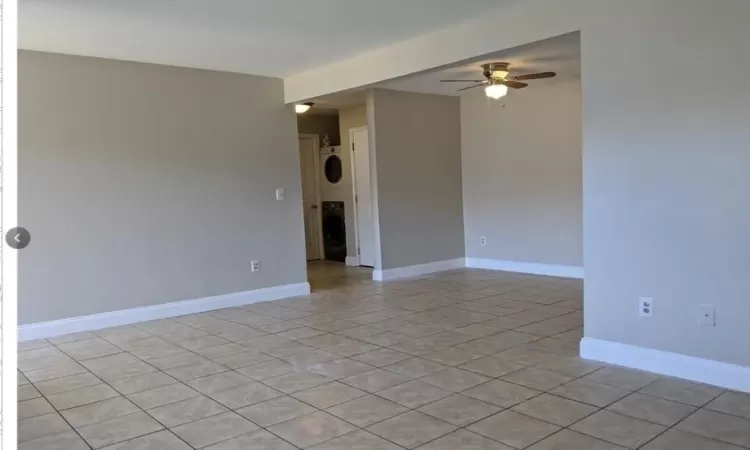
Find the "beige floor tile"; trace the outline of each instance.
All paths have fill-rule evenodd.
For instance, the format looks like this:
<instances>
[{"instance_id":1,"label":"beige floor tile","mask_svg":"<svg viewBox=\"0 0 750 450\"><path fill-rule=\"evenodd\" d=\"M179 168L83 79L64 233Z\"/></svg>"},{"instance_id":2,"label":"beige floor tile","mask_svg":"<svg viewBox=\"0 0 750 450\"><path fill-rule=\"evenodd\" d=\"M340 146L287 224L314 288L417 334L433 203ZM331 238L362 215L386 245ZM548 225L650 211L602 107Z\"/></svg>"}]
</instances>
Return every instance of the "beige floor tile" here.
<instances>
[{"instance_id":1,"label":"beige floor tile","mask_svg":"<svg viewBox=\"0 0 750 450\"><path fill-rule=\"evenodd\" d=\"M628 395L630 392L605 385L580 379L578 379L554 389L549 393L563 397L600 407L604 407Z\"/></svg>"},{"instance_id":2,"label":"beige floor tile","mask_svg":"<svg viewBox=\"0 0 750 450\"><path fill-rule=\"evenodd\" d=\"M162 372L154 372L148 374L122 380L115 381L110 383L113 388L124 395L132 394L143 391L153 389L178 383L178 381L170 376Z\"/></svg>"},{"instance_id":3,"label":"beige floor tile","mask_svg":"<svg viewBox=\"0 0 750 450\"><path fill-rule=\"evenodd\" d=\"M93 386L87 387L48 396L48 400L56 409L61 410L67 409L120 396L120 394L109 386L105 384L100 384Z\"/></svg>"},{"instance_id":4,"label":"beige floor tile","mask_svg":"<svg viewBox=\"0 0 750 450\"><path fill-rule=\"evenodd\" d=\"M291 397L285 396L236 410L240 415L263 427L267 427L279 423L309 414L315 411L314 408L298 400Z\"/></svg>"},{"instance_id":5,"label":"beige floor tile","mask_svg":"<svg viewBox=\"0 0 750 450\"><path fill-rule=\"evenodd\" d=\"M334 416L324 412L320 411L271 426L268 430L294 445L301 448L306 448L317 444L351 432L356 430L356 427Z\"/></svg>"},{"instance_id":6,"label":"beige floor tile","mask_svg":"<svg viewBox=\"0 0 750 450\"><path fill-rule=\"evenodd\" d=\"M678 429L707 437L724 442L734 444L745 447L750 447L750 420L717 412L701 409L677 425Z\"/></svg>"},{"instance_id":7,"label":"beige floor tile","mask_svg":"<svg viewBox=\"0 0 750 450\"><path fill-rule=\"evenodd\" d=\"M165 426L171 428L185 423L219 414L227 411L227 408L205 396L201 396L147 410L148 414L153 417Z\"/></svg>"},{"instance_id":8,"label":"beige floor tile","mask_svg":"<svg viewBox=\"0 0 750 450\"><path fill-rule=\"evenodd\" d=\"M199 392L208 395L221 391L242 386L256 382L237 372L230 371L199 378L186 382L186 384Z\"/></svg>"},{"instance_id":9,"label":"beige floor tile","mask_svg":"<svg viewBox=\"0 0 750 450\"><path fill-rule=\"evenodd\" d=\"M148 363L161 370L165 370L180 367L195 365L201 363L209 362L209 360L191 352L184 351L184 352L148 359Z\"/></svg>"},{"instance_id":10,"label":"beige floor tile","mask_svg":"<svg viewBox=\"0 0 750 450\"><path fill-rule=\"evenodd\" d=\"M672 426L692 413L696 408L691 406L641 394L635 393L607 407L608 410L622 414L666 426Z\"/></svg>"},{"instance_id":11,"label":"beige floor tile","mask_svg":"<svg viewBox=\"0 0 750 450\"><path fill-rule=\"evenodd\" d=\"M279 376L299 370L294 366L284 361L275 359L264 362L247 367L239 369L236 371L246 376L256 380L262 380Z\"/></svg>"},{"instance_id":12,"label":"beige floor tile","mask_svg":"<svg viewBox=\"0 0 750 450\"><path fill-rule=\"evenodd\" d=\"M306 367L305 369L309 372L324 376L328 378L338 380L376 369L372 366L352 359L343 359L340 360L321 363Z\"/></svg>"},{"instance_id":13,"label":"beige floor tile","mask_svg":"<svg viewBox=\"0 0 750 450\"><path fill-rule=\"evenodd\" d=\"M468 431L464 430L459 430L419 447L418 450L510 450L514 450L513 448Z\"/></svg>"},{"instance_id":14,"label":"beige floor tile","mask_svg":"<svg viewBox=\"0 0 750 450\"><path fill-rule=\"evenodd\" d=\"M709 409L725 413L750 419L750 394L746 394L737 392L726 392L705 406Z\"/></svg>"},{"instance_id":15,"label":"beige floor tile","mask_svg":"<svg viewBox=\"0 0 750 450\"><path fill-rule=\"evenodd\" d=\"M200 448L252 432L258 430L258 426L244 418L233 412L227 412L209 417L175 427L170 430L190 445L196 448Z\"/></svg>"},{"instance_id":16,"label":"beige floor tile","mask_svg":"<svg viewBox=\"0 0 750 450\"><path fill-rule=\"evenodd\" d=\"M469 371L453 367L442 371L433 373L419 380L442 388L448 390L456 392L462 391L491 380L485 376Z\"/></svg>"},{"instance_id":17,"label":"beige floor tile","mask_svg":"<svg viewBox=\"0 0 750 450\"><path fill-rule=\"evenodd\" d=\"M341 359L341 356L324 350L314 350L312 351L280 358L298 368L303 369L308 366L329 362Z\"/></svg>"},{"instance_id":18,"label":"beige floor tile","mask_svg":"<svg viewBox=\"0 0 750 450\"><path fill-rule=\"evenodd\" d=\"M369 395L326 409L327 412L360 427L366 427L373 424L406 412L409 409L385 399L371 395Z\"/></svg>"},{"instance_id":19,"label":"beige floor tile","mask_svg":"<svg viewBox=\"0 0 750 450\"><path fill-rule=\"evenodd\" d=\"M450 348L446 348L421 355L422 358L430 360L449 366L457 366L479 358L485 356L485 353L472 351L466 349Z\"/></svg>"},{"instance_id":20,"label":"beige floor tile","mask_svg":"<svg viewBox=\"0 0 750 450\"><path fill-rule=\"evenodd\" d=\"M169 431L165 430L150 434L106 447L102 450L190 450L192 448Z\"/></svg>"},{"instance_id":21,"label":"beige floor tile","mask_svg":"<svg viewBox=\"0 0 750 450\"><path fill-rule=\"evenodd\" d=\"M479 400L461 395L454 395L449 397L435 402L419 408L419 411L457 426L462 427L485 418L502 410L502 408L498 406L483 402Z\"/></svg>"},{"instance_id":22,"label":"beige floor tile","mask_svg":"<svg viewBox=\"0 0 750 450\"><path fill-rule=\"evenodd\" d=\"M689 382L684 380L667 378L662 378L639 390L642 393L669 400L683 403L698 407L702 406L719 396L723 391L722 389L706 385Z\"/></svg>"},{"instance_id":23,"label":"beige floor tile","mask_svg":"<svg viewBox=\"0 0 750 450\"><path fill-rule=\"evenodd\" d=\"M504 411L481 421L467 428L473 432L487 437L515 448L525 448L558 431L560 427L520 414L510 411Z\"/></svg>"},{"instance_id":24,"label":"beige floor tile","mask_svg":"<svg viewBox=\"0 0 750 450\"><path fill-rule=\"evenodd\" d=\"M252 433L247 434L209 446L204 450L295 450L297 448L264 430L260 430Z\"/></svg>"},{"instance_id":25,"label":"beige floor tile","mask_svg":"<svg viewBox=\"0 0 750 450\"><path fill-rule=\"evenodd\" d=\"M638 448L664 431L665 427L626 416L606 411L600 411L577 423L570 427L573 430L582 433L629 448Z\"/></svg>"},{"instance_id":26,"label":"beige floor tile","mask_svg":"<svg viewBox=\"0 0 750 450\"><path fill-rule=\"evenodd\" d=\"M374 351L354 356L352 359L375 367L381 367L400 362L413 357L407 354L388 349L380 349Z\"/></svg>"},{"instance_id":27,"label":"beige floor tile","mask_svg":"<svg viewBox=\"0 0 750 450\"><path fill-rule=\"evenodd\" d=\"M693 434L674 429L670 429L640 449L645 450L740 450L741 448L730 444L724 443Z\"/></svg>"},{"instance_id":28,"label":"beige floor tile","mask_svg":"<svg viewBox=\"0 0 750 450\"><path fill-rule=\"evenodd\" d=\"M540 394L540 391L535 390L518 385L499 380L494 380L487 383L474 387L462 392L462 394L483 401L491 403L504 408L509 408L525 401Z\"/></svg>"},{"instance_id":29,"label":"beige floor tile","mask_svg":"<svg viewBox=\"0 0 750 450\"><path fill-rule=\"evenodd\" d=\"M131 414L139 411L138 407L124 397L117 397L99 402L76 407L61 412L62 416L74 427L78 428L87 425L100 422Z\"/></svg>"},{"instance_id":30,"label":"beige floor tile","mask_svg":"<svg viewBox=\"0 0 750 450\"><path fill-rule=\"evenodd\" d=\"M543 394L513 407L512 410L517 412L561 426L565 427L570 425L597 411L597 407L592 406L549 394Z\"/></svg>"},{"instance_id":31,"label":"beige floor tile","mask_svg":"<svg viewBox=\"0 0 750 450\"><path fill-rule=\"evenodd\" d=\"M75 431L70 431L61 433L49 435L19 443L18 450L90 450L90 448L80 436Z\"/></svg>"},{"instance_id":32,"label":"beige floor tile","mask_svg":"<svg viewBox=\"0 0 750 450\"><path fill-rule=\"evenodd\" d=\"M298 371L276 377L263 380L264 383L286 394L290 394L321 385L330 381L330 379L319 375L304 371Z\"/></svg>"},{"instance_id":33,"label":"beige floor tile","mask_svg":"<svg viewBox=\"0 0 750 450\"><path fill-rule=\"evenodd\" d=\"M58 413L51 413L31 418L23 419L18 421L18 441L21 442L27 441L41 437L59 433L70 430L70 426L65 421Z\"/></svg>"},{"instance_id":34,"label":"beige floor tile","mask_svg":"<svg viewBox=\"0 0 750 450\"><path fill-rule=\"evenodd\" d=\"M359 430L339 437L323 443L310 447L311 450L402 450L402 448L375 435L363 430Z\"/></svg>"},{"instance_id":35,"label":"beige floor tile","mask_svg":"<svg viewBox=\"0 0 750 450\"><path fill-rule=\"evenodd\" d=\"M142 409L150 409L195 397L200 396L200 393L189 387L183 384L174 384L144 391L125 396Z\"/></svg>"},{"instance_id":36,"label":"beige floor tile","mask_svg":"<svg viewBox=\"0 0 750 450\"><path fill-rule=\"evenodd\" d=\"M620 446L569 430L564 429L559 432L531 446L526 450L623 450L626 448ZM668 450L683 450L678 448Z\"/></svg>"},{"instance_id":37,"label":"beige floor tile","mask_svg":"<svg viewBox=\"0 0 750 450\"><path fill-rule=\"evenodd\" d=\"M416 408L449 396L453 393L452 392L422 381L417 380L397 386L378 392L378 396L382 397L409 408Z\"/></svg>"},{"instance_id":38,"label":"beige floor tile","mask_svg":"<svg viewBox=\"0 0 750 450\"><path fill-rule=\"evenodd\" d=\"M607 385L624 390L633 391L640 389L659 379L659 377L653 374L636 370L617 367L605 367L584 377L583 379Z\"/></svg>"},{"instance_id":39,"label":"beige floor tile","mask_svg":"<svg viewBox=\"0 0 750 450\"><path fill-rule=\"evenodd\" d=\"M487 356L482 358L474 360L459 366L459 368L478 373L493 378L497 378L524 368L524 365L491 356Z\"/></svg>"},{"instance_id":40,"label":"beige floor tile","mask_svg":"<svg viewBox=\"0 0 750 450\"><path fill-rule=\"evenodd\" d=\"M292 396L319 409L324 409L365 396L367 393L336 381L292 394Z\"/></svg>"},{"instance_id":41,"label":"beige floor tile","mask_svg":"<svg viewBox=\"0 0 750 450\"><path fill-rule=\"evenodd\" d=\"M448 423L416 411L412 411L389 419L371 426L366 430L408 449L412 449L454 431L457 427Z\"/></svg>"},{"instance_id":42,"label":"beige floor tile","mask_svg":"<svg viewBox=\"0 0 750 450\"><path fill-rule=\"evenodd\" d=\"M37 383L69 376L88 373L87 372L86 368L73 360L53 365L52 366L29 371L23 370L24 375L26 376L28 380L36 384Z\"/></svg>"},{"instance_id":43,"label":"beige floor tile","mask_svg":"<svg viewBox=\"0 0 750 450\"><path fill-rule=\"evenodd\" d=\"M355 388L368 392L373 393L413 380L412 378L381 369L377 369L372 371L345 378L340 381Z\"/></svg>"},{"instance_id":44,"label":"beige floor tile","mask_svg":"<svg viewBox=\"0 0 750 450\"><path fill-rule=\"evenodd\" d=\"M39 397L32 399L18 402L18 419L25 419L34 417L55 412L55 411L51 404L44 398Z\"/></svg>"},{"instance_id":45,"label":"beige floor tile","mask_svg":"<svg viewBox=\"0 0 750 450\"><path fill-rule=\"evenodd\" d=\"M46 381L35 383L36 388L43 394L47 396L95 385L103 383L98 377L90 373L83 373L81 374L68 376ZM27 384L27 388L36 391L33 386ZM21 400L20 392L19 388L19 400Z\"/></svg>"},{"instance_id":46,"label":"beige floor tile","mask_svg":"<svg viewBox=\"0 0 750 450\"><path fill-rule=\"evenodd\" d=\"M158 431L163 428L160 424L144 412L138 412L136 413L81 427L76 429L79 433L92 447L96 449L128 440Z\"/></svg>"},{"instance_id":47,"label":"beige floor tile","mask_svg":"<svg viewBox=\"0 0 750 450\"><path fill-rule=\"evenodd\" d=\"M401 375L416 379L447 368L448 366L437 362L417 357L408 359L383 367L383 369Z\"/></svg>"},{"instance_id":48,"label":"beige floor tile","mask_svg":"<svg viewBox=\"0 0 750 450\"><path fill-rule=\"evenodd\" d=\"M80 361L81 360L89 359L116 354L124 351L122 349L100 338L91 339L67 343L59 345L60 349L73 358Z\"/></svg>"},{"instance_id":49,"label":"beige floor tile","mask_svg":"<svg viewBox=\"0 0 750 450\"><path fill-rule=\"evenodd\" d=\"M253 351L246 351L244 352L230 355L216 358L212 361L233 370L254 365L263 362L272 360L273 358L265 354Z\"/></svg>"},{"instance_id":50,"label":"beige floor tile","mask_svg":"<svg viewBox=\"0 0 750 450\"><path fill-rule=\"evenodd\" d=\"M539 390L547 391L570 381L574 378L558 373L532 367L529 367L506 375L500 378L501 379Z\"/></svg>"},{"instance_id":51,"label":"beige floor tile","mask_svg":"<svg viewBox=\"0 0 750 450\"><path fill-rule=\"evenodd\" d=\"M210 397L227 407L231 409L236 409L265 401L282 396L282 393L261 383L252 381L248 384L245 384L238 387L220 391L209 394Z\"/></svg>"},{"instance_id":52,"label":"beige floor tile","mask_svg":"<svg viewBox=\"0 0 750 450\"><path fill-rule=\"evenodd\" d=\"M573 377L581 377L591 373L603 367L602 364L586 360L576 357L563 357L561 358L556 358L542 363L537 366L539 368L559 373Z\"/></svg>"}]
</instances>

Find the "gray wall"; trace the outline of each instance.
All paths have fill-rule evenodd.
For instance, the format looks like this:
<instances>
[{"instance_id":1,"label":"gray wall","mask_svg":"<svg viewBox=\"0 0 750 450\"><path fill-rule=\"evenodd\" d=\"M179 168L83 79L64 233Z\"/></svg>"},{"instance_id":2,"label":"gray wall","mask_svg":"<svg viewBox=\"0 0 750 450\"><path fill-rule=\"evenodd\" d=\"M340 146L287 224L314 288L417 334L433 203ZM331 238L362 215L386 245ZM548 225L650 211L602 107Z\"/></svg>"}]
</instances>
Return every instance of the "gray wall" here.
<instances>
[{"instance_id":1,"label":"gray wall","mask_svg":"<svg viewBox=\"0 0 750 450\"><path fill-rule=\"evenodd\" d=\"M283 105L283 81L276 79L127 62L22 51L19 55L19 222L33 233L32 245L20 252L19 324L26 324L306 281L300 179L295 118L292 107ZM260 259L262 272L250 274L250 259ZM286 201L275 201L275 188L286 189Z\"/></svg>"},{"instance_id":2,"label":"gray wall","mask_svg":"<svg viewBox=\"0 0 750 450\"><path fill-rule=\"evenodd\" d=\"M372 94L377 185L381 255L381 269L388 269L464 257L464 239L461 185L461 132L459 99L455 97L375 89Z\"/></svg>"},{"instance_id":3,"label":"gray wall","mask_svg":"<svg viewBox=\"0 0 750 450\"><path fill-rule=\"evenodd\" d=\"M337 200L345 201L345 215L347 239L347 252L349 256L356 256L355 222L352 177L351 175L352 171L351 145L349 131L352 128L368 126L365 103L360 105L350 106L339 110L339 122L342 152L341 156L342 160L344 175L341 182L342 188L339 192Z\"/></svg>"},{"instance_id":4,"label":"gray wall","mask_svg":"<svg viewBox=\"0 0 750 450\"><path fill-rule=\"evenodd\" d=\"M581 103L580 78L535 81L532 87L519 91L512 91L502 101L489 100L482 90L469 91L461 97L462 151L464 217L467 257L561 265L582 266L582 195L581 128ZM479 239L487 237L487 244L482 246Z\"/></svg>"},{"instance_id":5,"label":"gray wall","mask_svg":"<svg viewBox=\"0 0 750 450\"><path fill-rule=\"evenodd\" d=\"M749 29L750 1L726 0L718 8L715 2L621 2L608 5L608 15L618 20L594 21L582 34L583 81L585 324L585 336L750 366L750 148L750 91L746 74L750 71ZM717 312L717 327L699 326L698 305L715 304ZM654 317L641 319L636 311L638 296L654 297ZM705 71L718 77L716 82L703 82L691 75ZM634 8L645 8L647 15Z\"/></svg>"},{"instance_id":6,"label":"gray wall","mask_svg":"<svg viewBox=\"0 0 750 450\"><path fill-rule=\"evenodd\" d=\"M327 133L330 138L333 146L341 144L338 115L319 114L317 115L308 113L297 115L297 122L298 132L302 134L318 134L321 148L323 139Z\"/></svg>"}]
</instances>

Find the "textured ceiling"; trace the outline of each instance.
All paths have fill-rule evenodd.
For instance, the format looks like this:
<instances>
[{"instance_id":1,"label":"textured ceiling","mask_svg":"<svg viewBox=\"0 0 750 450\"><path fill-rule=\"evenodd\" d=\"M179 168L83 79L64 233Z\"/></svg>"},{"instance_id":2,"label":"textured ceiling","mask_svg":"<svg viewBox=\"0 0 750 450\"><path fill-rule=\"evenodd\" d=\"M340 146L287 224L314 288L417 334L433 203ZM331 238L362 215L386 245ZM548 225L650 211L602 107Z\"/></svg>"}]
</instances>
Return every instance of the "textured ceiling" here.
<instances>
[{"instance_id":1,"label":"textured ceiling","mask_svg":"<svg viewBox=\"0 0 750 450\"><path fill-rule=\"evenodd\" d=\"M19 0L19 43L21 48L62 53L112 58L282 77L324 65L477 17L522 0L165 0Z\"/></svg>"}]
</instances>

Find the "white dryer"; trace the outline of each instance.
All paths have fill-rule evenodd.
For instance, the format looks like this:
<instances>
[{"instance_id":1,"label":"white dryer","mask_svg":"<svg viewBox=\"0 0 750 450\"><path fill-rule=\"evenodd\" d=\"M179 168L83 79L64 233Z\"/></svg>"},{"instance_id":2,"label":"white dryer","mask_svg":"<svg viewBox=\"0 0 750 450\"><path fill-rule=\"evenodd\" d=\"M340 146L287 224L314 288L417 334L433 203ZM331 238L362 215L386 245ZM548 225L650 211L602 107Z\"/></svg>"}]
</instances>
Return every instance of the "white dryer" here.
<instances>
[{"instance_id":1,"label":"white dryer","mask_svg":"<svg viewBox=\"0 0 750 450\"><path fill-rule=\"evenodd\" d=\"M322 172L321 181L321 195L324 200L337 200L340 195L336 195L339 191L343 190L346 183L345 179L347 176L341 146L321 147L320 166Z\"/></svg>"}]
</instances>

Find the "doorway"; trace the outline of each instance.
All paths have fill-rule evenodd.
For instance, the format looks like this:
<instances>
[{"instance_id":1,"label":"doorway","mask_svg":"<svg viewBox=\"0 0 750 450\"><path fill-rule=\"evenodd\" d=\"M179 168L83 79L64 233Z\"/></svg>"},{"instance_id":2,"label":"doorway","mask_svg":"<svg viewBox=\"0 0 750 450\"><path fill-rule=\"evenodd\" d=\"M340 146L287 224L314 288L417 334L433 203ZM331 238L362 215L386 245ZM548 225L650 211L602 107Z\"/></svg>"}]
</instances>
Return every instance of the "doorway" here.
<instances>
[{"instance_id":1,"label":"doorway","mask_svg":"<svg viewBox=\"0 0 750 450\"><path fill-rule=\"evenodd\" d=\"M305 230L306 257L307 261L321 259L323 255L322 223L320 205L320 197L319 136L314 134L299 134L299 147L301 171L303 211Z\"/></svg>"},{"instance_id":2,"label":"doorway","mask_svg":"<svg viewBox=\"0 0 750 450\"><path fill-rule=\"evenodd\" d=\"M375 240L374 217L372 209L372 191L370 167L370 155L368 129L366 126L349 129L350 141L352 145L352 170L354 203L355 231L355 240L357 245L358 265L363 266L375 267Z\"/></svg>"}]
</instances>

